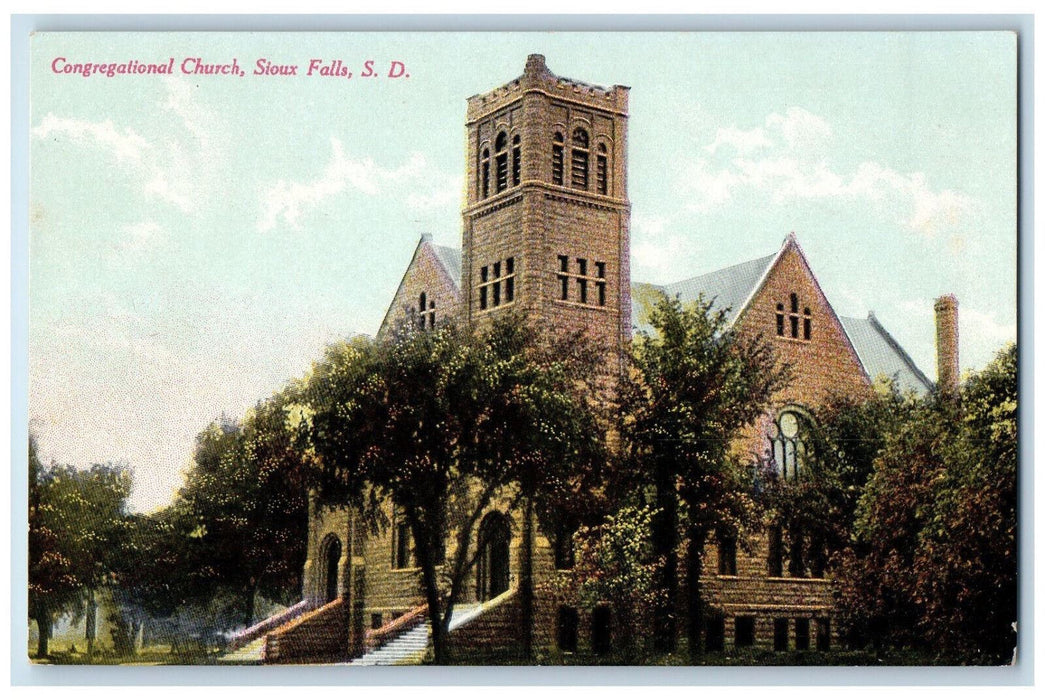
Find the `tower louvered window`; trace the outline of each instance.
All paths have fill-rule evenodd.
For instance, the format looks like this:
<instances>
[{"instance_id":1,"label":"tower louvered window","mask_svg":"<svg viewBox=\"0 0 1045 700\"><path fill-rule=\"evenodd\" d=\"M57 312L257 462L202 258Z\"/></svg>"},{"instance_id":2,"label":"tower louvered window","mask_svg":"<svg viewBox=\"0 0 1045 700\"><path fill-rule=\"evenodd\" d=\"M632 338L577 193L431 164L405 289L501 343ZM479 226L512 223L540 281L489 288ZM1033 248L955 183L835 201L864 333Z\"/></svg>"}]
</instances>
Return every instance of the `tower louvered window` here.
<instances>
[{"instance_id":1,"label":"tower louvered window","mask_svg":"<svg viewBox=\"0 0 1045 700\"><path fill-rule=\"evenodd\" d=\"M489 149L483 149L481 159L480 195L483 199L489 196L490 166L490 156Z\"/></svg>"},{"instance_id":2,"label":"tower louvered window","mask_svg":"<svg viewBox=\"0 0 1045 700\"><path fill-rule=\"evenodd\" d=\"M513 136L512 159L512 185L516 186L520 184L521 174L521 140L519 135Z\"/></svg>"},{"instance_id":3,"label":"tower louvered window","mask_svg":"<svg viewBox=\"0 0 1045 700\"><path fill-rule=\"evenodd\" d=\"M571 187L584 190L588 189L589 138L587 131L579 127L573 131L572 141L571 162Z\"/></svg>"},{"instance_id":4,"label":"tower louvered window","mask_svg":"<svg viewBox=\"0 0 1045 700\"><path fill-rule=\"evenodd\" d=\"M561 133L557 132L553 136L552 157L552 180L553 184L560 185L564 185L564 138Z\"/></svg>"},{"instance_id":5,"label":"tower louvered window","mask_svg":"<svg viewBox=\"0 0 1045 700\"><path fill-rule=\"evenodd\" d=\"M508 165L507 138L506 134L502 132L497 137L495 144L496 176L496 192L504 191L508 186Z\"/></svg>"},{"instance_id":6,"label":"tower louvered window","mask_svg":"<svg viewBox=\"0 0 1045 700\"><path fill-rule=\"evenodd\" d=\"M599 152L597 155L596 166L596 180L597 192L604 195L608 193L608 162L607 149L605 144L600 144L598 148Z\"/></svg>"}]
</instances>

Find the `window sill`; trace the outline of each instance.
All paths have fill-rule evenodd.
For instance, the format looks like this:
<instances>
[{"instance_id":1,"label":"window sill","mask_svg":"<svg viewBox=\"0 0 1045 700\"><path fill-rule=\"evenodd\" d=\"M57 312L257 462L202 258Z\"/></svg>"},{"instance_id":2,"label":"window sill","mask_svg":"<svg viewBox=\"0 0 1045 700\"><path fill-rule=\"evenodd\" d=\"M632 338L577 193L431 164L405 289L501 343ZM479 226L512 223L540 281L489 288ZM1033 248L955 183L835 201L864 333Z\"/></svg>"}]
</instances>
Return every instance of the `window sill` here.
<instances>
[{"instance_id":1,"label":"window sill","mask_svg":"<svg viewBox=\"0 0 1045 700\"><path fill-rule=\"evenodd\" d=\"M768 576L767 579L769 582L792 583L800 582L819 583L823 583L829 581L825 576L817 577L807 576L803 577L783 576Z\"/></svg>"},{"instance_id":2,"label":"window sill","mask_svg":"<svg viewBox=\"0 0 1045 700\"><path fill-rule=\"evenodd\" d=\"M510 302L504 302L496 306L490 306L485 309L481 309L477 310L477 314L486 314L497 311L514 306L518 302L514 300Z\"/></svg>"},{"instance_id":3,"label":"window sill","mask_svg":"<svg viewBox=\"0 0 1045 700\"><path fill-rule=\"evenodd\" d=\"M784 336L778 335L773 335L774 339L803 345L810 344L813 342L811 337L808 341L803 338L796 338L785 335Z\"/></svg>"},{"instance_id":4,"label":"window sill","mask_svg":"<svg viewBox=\"0 0 1045 700\"><path fill-rule=\"evenodd\" d=\"M607 305L601 305L570 301L568 300L554 299L553 302L558 305L604 312L615 312L617 308Z\"/></svg>"}]
</instances>

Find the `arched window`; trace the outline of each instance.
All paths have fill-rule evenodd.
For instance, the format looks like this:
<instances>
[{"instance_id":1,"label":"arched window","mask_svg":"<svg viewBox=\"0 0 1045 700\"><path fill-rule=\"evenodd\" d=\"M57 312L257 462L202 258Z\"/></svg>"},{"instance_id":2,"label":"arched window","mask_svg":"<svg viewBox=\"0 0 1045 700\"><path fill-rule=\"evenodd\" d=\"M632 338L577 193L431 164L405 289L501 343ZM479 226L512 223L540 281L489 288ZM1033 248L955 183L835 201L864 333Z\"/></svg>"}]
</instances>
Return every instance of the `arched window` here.
<instances>
[{"instance_id":1,"label":"arched window","mask_svg":"<svg viewBox=\"0 0 1045 700\"><path fill-rule=\"evenodd\" d=\"M501 132L497 137L495 143L496 177L496 191L501 192L508 188L508 166L507 137L505 133Z\"/></svg>"},{"instance_id":2,"label":"arched window","mask_svg":"<svg viewBox=\"0 0 1045 700\"><path fill-rule=\"evenodd\" d=\"M324 541L322 548L322 554L323 570L322 577L325 602L330 602L338 598L340 593L339 578L339 566L342 553L342 546L340 540L336 535L330 534Z\"/></svg>"},{"instance_id":3,"label":"arched window","mask_svg":"<svg viewBox=\"0 0 1045 700\"><path fill-rule=\"evenodd\" d=\"M564 138L562 132L556 132L553 137L552 156L552 180L553 184L560 185L564 185Z\"/></svg>"},{"instance_id":4,"label":"arched window","mask_svg":"<svg viewBox=\"0 0 1045 700\"><path fill-rule=\"evenodd\" d=\"M812 421L804 411L795 407L787 407L778 414L771 429L770 439L772 446L772 457L778 474L785 480L796 480L802 478L810 467L813 458L811 438Z\"/></svg>"},{"instance_id":5,"label":"arched window","mask_svg":"<svg viewBox=\"0 0 1045 700\"><path fill-rule=\"evenodd\" d=\"M489 196L490 162L490 155L488 147L482 150L481 161L480 195L483 199Z\"/></svg>"},{"instance_id":6,"label":"arched window","mask_svg":"<svg viewBox=\"0 0 1045 700\"><path fill-rule=\"evenodd\" d=\"M480 554L477 567L477 596L480 601L489 600L508 590L510 579L510 560L509 549L511 536L508 520L502 513L494 511L484 517L478 533L478 546Z\"/></svg>"},{"instance_id":7,"label":"arched window","mask_svg":"<svg viewBox=\"0 0 1045 700\"><path fill-rule=\"evenodd\" d=\"M514 135L512 142L512 185L517 187L520 183L521 177L521 139L519 135Z\"/></svg>"},{"instance_id":8,"label":"arched window","mask_svg":"<svg viewBox=\"0 0 1045 700\"><path fill-rule=\"evenodd\" d=\"M419 329L435 328L435 300L427 298L426 292L421 292L419 296L418 313L417 320Z\"/></svg>"},{"instance_id":9,"label":"arched window","mask_svg":"<svg viewBox=\"0 0 1045 700\"><path fill-rule=\"evenodd\" d=\"M608 193L608 159L607 148L605 144L599 144L596 162L596 178L597 192L604 195Z\"/></svg>"},{"instance_id":10,"label":"arched window","mask_svg":"<svg viewBox=\"0 0 1045 700\"><path fill-rule=\"evenodd\" d=\"M571 187L584 190L588 190L589 137L587 131L579 127L573 131L572 139L571 164Z\"/></svg>"},{"instance_id":11,"label":"arched window","mask_svg":"<svg viewBox=\"0 0 1045 700\"><path fill-rule=\"evenodd\" d=\"M718 575L737 576L737 541L736 536L730 533L723 532L718 535L717 547L718 549Z\"/></svg>"}]
</instances>

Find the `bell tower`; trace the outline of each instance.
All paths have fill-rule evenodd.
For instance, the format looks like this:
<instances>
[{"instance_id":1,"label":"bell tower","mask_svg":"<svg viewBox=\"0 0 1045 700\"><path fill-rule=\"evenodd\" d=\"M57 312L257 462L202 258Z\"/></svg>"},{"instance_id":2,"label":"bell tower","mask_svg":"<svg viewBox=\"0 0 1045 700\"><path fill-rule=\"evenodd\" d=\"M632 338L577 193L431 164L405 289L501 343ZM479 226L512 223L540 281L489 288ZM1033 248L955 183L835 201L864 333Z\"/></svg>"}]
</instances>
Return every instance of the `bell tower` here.
<instances>
[{"instance_id":1,"label":"bell tower","mask_svg":"<svg viewBox=\"0 0 1045 700\"><path fill-rule=\"evenodd\" d=\"M544 327L585 329L598 342L619 351L631 332L629 223L630 217L626 175L628 87L604 88L556 76L548 70L542 55L529 55L523 75L494 90L468 99L466 128L467 134L466 202L463 213L462 270L462 313L468 323L479 323L512 307L524 312Z\"/></svg>"}]
</instances>

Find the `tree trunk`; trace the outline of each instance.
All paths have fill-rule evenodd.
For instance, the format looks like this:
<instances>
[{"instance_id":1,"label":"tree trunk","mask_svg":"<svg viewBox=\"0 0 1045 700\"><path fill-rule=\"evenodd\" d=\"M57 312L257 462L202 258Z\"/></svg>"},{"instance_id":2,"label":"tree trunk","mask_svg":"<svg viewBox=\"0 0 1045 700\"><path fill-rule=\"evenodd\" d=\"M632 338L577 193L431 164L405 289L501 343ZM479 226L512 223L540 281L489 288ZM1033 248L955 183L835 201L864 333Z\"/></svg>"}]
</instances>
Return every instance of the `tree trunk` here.
<instances>
[{"instance_id":1,"label":"tree trunk","mask_svg":"<svg viewBox=\"0 0 1045 700\"><path fill-rule=\"evenodd\" d=\"M533 661L534 641L535 606L533 584L533 541L534 537L533 522L533 501L528 496L525 500L520 567L519 589L521 613L523 657L528 663Z\"/></svg>"},{"instance_id":2,"label":"tree trunk","mask_svg":"<svg viewBox=\"0 0 1045 700\"><path fill-rule=\"evenodd\" d=\"M672 471L663 465L657 464L654 482L656 490L656 507L658 511L652 523L652 537L655 556L663 560L663 567L659 583L659 587L665 594L654 611L654 648L660 652L670 652L676 649L675 607L678 597L677 526L677 495Z\"/></svg>"},{"instance_id":3,"label":"tree trunk","mask_svg":"<svg viewBox=\"0 0 1045 700\"><path fill-rule=\"evenodd\" d=\"M637 659L635 640L635 622L633 612L633 607L630 601L621 602L617 607L617 614L619 622L619 635L623 656L622 662L632 664L636 663Z\"/></svg>"},{"instance_id":4,"label":"tree trunk","mask_svg":"<svg viewBox=\"0 0 1045 700\"><path fill-rule=\"evenodd\" d=\"M257 587L252 581L244 591L243 607L244 617L244 628L250 628L254 623L255 602Z\"/></svg>"},{"instance_id":5,"label":"tree trunk","mask_svg":"<svg viewBox=\"0 0 1045 700\"><path fill-rule=\"evenodd\" d=\"M138 618L135 627L135 632L133 636L133 644L132 648L135 655L141 654L144 644L144 618Z\"/></svg>"},{"instance_id":6,"label":"tree trunk","mask_svg":"<svg viewBox=\"0 0 1045 700\"><path fill-rule=\"evenodd\" d=\"M97 610L95 602L95 593L93 589L88 591L85 616L85 633L86 651L88 662L92 659L96 634L97 618Z\"/></svg>"},{"instance_id":7,"label":"tree trunk","mask_svg":"<svg viewBox=\"0 0 1045 700\"><path fill-rule=\"evenodd\" d=\"M41 606L36 612L34 616L38 629L38 642L36 655L39 660L48 656L49 644L51 633L51 617L49 612Z\"/></svg>"},{"instance_id":8,"label":"tree trunk","mask_svg":"<svg viewBox=\"0 0 1045 700\"><path fill-rule=\"evenodd\" d=\"M453 605L453 600L447 601L446 610L442 611L442 604L439 588L433 547L429 544L431 540L424 528L419 525L416 518L411 518L408 511L408 518L415 545L415 558L422 571L422 584L428 609L428 617L431 628L435 665L446 665L450 663L450 655L448 627Z\"/></svg>"},{"instance_id":9,"label":"tree trunk","mask_svg":"<svg viewBox=\"0 0 1045 700\"><path fill-rule=\"evenodd\" d=\"M703 651L702 637L704 610L702 590L703 556L707 538L705 532L691 527L688 538L687 559L688 618L688 627L689 649L691 660L695 661L699 659Z\"/></svg>"}]
</instances>

